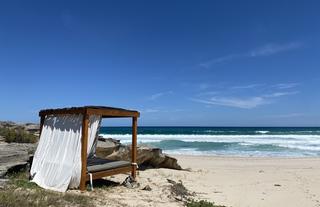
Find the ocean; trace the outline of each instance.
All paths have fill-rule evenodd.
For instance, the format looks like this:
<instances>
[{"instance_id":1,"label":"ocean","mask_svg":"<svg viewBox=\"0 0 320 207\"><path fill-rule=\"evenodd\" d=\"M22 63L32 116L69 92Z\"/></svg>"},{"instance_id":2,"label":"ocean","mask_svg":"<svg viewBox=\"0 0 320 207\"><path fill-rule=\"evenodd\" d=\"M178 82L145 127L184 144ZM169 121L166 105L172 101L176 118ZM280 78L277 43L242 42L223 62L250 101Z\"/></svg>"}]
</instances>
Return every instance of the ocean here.
<instances>
[{"instance_id":1,"label":"ocean","mask_svg":"<svg viewBox=\"0 0 320 207\"><path fill-rule=\"evenodd\" d=\"M282 157L313 157L320 156L320 127L138 127L138 143L161 148L166 153L171 154L194 155L210 155L233 156ZM121 140L121 143L131 143L131 127L101 127L99 134L105 138L112 138Z\"/></svg>"}]
</instances>

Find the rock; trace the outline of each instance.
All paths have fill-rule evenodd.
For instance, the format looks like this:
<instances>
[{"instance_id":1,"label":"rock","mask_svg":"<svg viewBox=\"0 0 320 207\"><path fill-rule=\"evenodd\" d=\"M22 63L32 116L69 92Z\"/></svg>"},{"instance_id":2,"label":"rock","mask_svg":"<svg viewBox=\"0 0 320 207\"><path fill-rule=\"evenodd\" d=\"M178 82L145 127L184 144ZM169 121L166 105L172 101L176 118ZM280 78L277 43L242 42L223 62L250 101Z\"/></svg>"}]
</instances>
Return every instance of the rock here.
<instances>
[{"instance_id":1,"label":"rock","mask_svg":"<svg viewBox=\"0 0 320 207\"><path fill-rule=\"evenodd\" d=\"M119 140L117 140L110 138L105 139L99 136L96 151L96 153L100 155L101 157L105 157L113 153L118 150L119 150L120 145L121 145Z\"/></svg>"},{"instance_id":2,"label":"rock","mask_svg":"<svg viewBox=\"0 0 320 207\"><path fill-rule=\"evenodd\" d=\"M142 190L149 191L151 191L152 190L150 186L148 185L147 185L143 188L142 189Z\"/></svg>"},{"instance_id":3,"label":"rock","mask_svg":"<svg viewBox=\"0 0 320 207\"><path fill-rule=\"evenodd\" d=\"M40 125L38 124L29 123L21 125L24 129L25 130L32 134L37 134L38 136L40 129Z\"/></svg>"},{"instance_id":4,"label":"rock","mask_svg":"<svg viewBox=\"0 0 320 207\"><path fill-rule=\"evenodd\" d=\"M131 175L129 176L128 176L122 184L124 186L128 188L132 188L131 189L140 187L140 184L135 181Z\"/></svg>"},{"instance_id":5,"label":"rock","mask_svg":"<svg viewBox=\"0 0 320 207\"><path fill-rule=\"evenodd\" d=\"M175 183L176 185L176 181L169 179L166 180L169 182L169 183L174 185Z\"/></svg>"},{"instance_id":6,"label":"rock","mask_svg":"<svg viewBox=\"0 0 320 207\"><path fill-rule=\"evenodd\" d=\"M140 165L149 166L157 168L167 168L181 170L181 166L177 163L177 159L163 153L161 149L157 148L154 148L146 146L137 146L137 164ZM96 152L97 156L113 160L124 160L131 161L131 145L123 145L118 140L109 139L104 142L109 142L108 144L104 143L98 142L98 146Z\"/></svg>"},{"instance_id":7,"label":"rock","mask_svg":"<svg viewBox=\"0 0 320 207\"><path fill-rule=\"evenodd\" d=\"M13 127L17 125L16 123L9 121L0 121L0 127Z\"/></svg>"},{"instance_id":8,"label":"rock","mask_svg":"<svg viewBox=\"0 0 320 207\"><path fill-rule=\"evenodd\" d=\"M33 155L34 152L36 148L36 144L32 144L8 143L0 143L0 178L2 178L6 175L8 171L19 168L24 167L29 163L30 159Z\"/></svg>"}]
</instances>

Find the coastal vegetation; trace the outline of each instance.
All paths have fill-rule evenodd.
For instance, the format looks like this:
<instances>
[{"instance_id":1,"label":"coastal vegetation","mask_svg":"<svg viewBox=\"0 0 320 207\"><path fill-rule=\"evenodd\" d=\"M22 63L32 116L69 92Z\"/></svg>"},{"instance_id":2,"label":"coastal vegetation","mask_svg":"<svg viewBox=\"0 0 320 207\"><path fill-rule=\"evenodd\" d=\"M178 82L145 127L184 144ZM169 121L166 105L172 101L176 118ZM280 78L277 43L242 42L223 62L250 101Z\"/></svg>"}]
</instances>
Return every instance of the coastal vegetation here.
<instances>
[{"instance_id":1,"label":"coastal vegetation","mask_svg":"<svg viewBox=\"0 0 320 207\"><path fill-rule=\"evenodd\" d=\"M0 207L13 207L28 206L32 207L35 206L39 207L56 206L76 206L80 207L85 206L94 206L90 197L83 195L67 193L60 193L43 189L37 186L36 184L29 181L27 173L25 171L16 173L9 176L9 183L2 189L0 189Z\"/></svg>"},{"instance_id":2,"label":"coastal vegetation","mask_svg":"<svg viewBox=\"0 0 320 207\"><path fill-rule=\"evenodd\" d=\"M224 207L226 206L216 205L212 202L211 202L204 200L197 200L191 199L195 194L194 192L190 192L183 184L181 180L178 182L172 181L174 180L167 179L168 182L172 184L171 187L171 193L177 201L184 201L186 207Z\"/></svg>"},{"instance_id":3,"label":"coastal vegetation","mask_svg":"<svg viewBox=\"0 0 320 207\"><path fill-rule=\"evenodd\" d=\"M12 128L6 127L0 127L0 136L4 137L4 140L9 143L13 142L22 143L33 143L37 142L38 138L37 136L28 132L21 127Z\"/></svg>"},{"instance_id":4,"label":"coastal vegetation","mask_svg":"<svg viewBox=\"0 0 320 207\"><path fill-rule=\"evenodd\" d=\"M192 201L188 201L186 204L187 207L224 207L226 206L216 205L212 202L211 202L204 200L194 201L196 200L190 200Z\"/></svg>"}]
</instances>

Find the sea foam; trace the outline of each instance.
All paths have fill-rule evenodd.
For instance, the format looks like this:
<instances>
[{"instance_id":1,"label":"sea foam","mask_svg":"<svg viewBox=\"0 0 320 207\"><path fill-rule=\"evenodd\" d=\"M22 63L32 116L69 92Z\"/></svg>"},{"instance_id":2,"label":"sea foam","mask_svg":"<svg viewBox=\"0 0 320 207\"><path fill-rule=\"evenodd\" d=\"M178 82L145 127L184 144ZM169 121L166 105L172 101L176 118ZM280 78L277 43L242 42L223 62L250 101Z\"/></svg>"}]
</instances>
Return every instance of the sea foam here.
<instances>
[{"instance_id":1,"label":"sea foam","mask_svg":"<svg viewBox=\"0 0 320 207\"><path fill-rule=\"evenodd\" d=\"M188 134L138 134L138 142L143 143L150 144L164 149L165 152L175 154L187 154L200 155L211 154L234 155L245 155L268 156L316 156L320 155L320 135L282 134L274 135L268 134L264 130L264 133L253 135L210 135ZM121 140L122 143L131 143L131 134L99 134L105 138L112 137L112 138Z\"/></svg>"}]
</instances>

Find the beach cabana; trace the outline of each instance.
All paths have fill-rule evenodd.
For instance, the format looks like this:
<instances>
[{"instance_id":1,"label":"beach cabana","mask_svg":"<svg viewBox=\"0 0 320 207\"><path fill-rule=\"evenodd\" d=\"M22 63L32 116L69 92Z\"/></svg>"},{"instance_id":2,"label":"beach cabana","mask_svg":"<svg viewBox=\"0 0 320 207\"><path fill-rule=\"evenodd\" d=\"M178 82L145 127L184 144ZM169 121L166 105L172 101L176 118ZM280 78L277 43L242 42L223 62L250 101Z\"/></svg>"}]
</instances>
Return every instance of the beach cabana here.
<instances>
[{"instance_id":1,"label":"beach cabana","mask_svg":"<svg viewBox=\"0 0 320 207\"><path fill-rule=\"evenodd\" d=\"M39 114L40 118L40 139L34 157L30 173L33 181L43 188L64 192L69 188L75 188L79 187L81 191L85 190L87 181L117 174L131 172L132 177L135 178L137 165L136 163L137 151L137 120L140 114L138 111L110 107L94 106L78 107L40 110ZM113 161L95 157L95 151L100 124L102 118L132 118L132 137L131 162L125 161Z\"/></svg>"}]
</instances>

